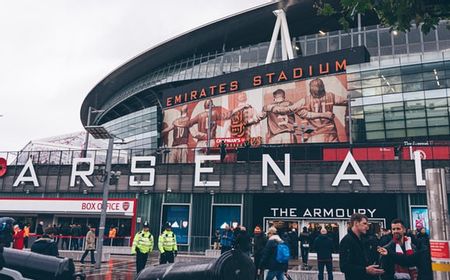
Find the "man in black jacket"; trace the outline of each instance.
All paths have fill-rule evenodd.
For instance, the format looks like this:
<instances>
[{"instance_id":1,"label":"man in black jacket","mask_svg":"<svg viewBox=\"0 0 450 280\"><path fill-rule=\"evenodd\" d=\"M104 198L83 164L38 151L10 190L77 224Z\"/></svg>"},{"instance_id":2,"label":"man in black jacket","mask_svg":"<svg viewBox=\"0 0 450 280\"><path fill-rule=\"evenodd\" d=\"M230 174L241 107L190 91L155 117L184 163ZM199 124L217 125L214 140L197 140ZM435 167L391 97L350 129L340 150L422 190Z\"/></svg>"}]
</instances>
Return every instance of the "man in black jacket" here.
<instances>
[{"instance_id":1,"label":"man in black jacket","mask_svg":"<svg viewBox=\"0 0 450 280\"><path fill-rule=\"evenodd\" d=\"M368 218L364 215L355 212L350 219L350 224L351 228L348 230L348 234L342 239L339 247L340 263L340 269L345 275L346 280L365 280L378 279L375 277L384 273L384 269L379 269L377 265L371 265L369 262L367 253L364 245L361 239L362 235L367 233L368 227Z\"/></svg>"},{"instance_id":2,"label":"man in black jacket","mask_svg":"<svg viewBox=\"0 0 450 280\"><path fill-rule=\"evenodd\" d=\"M57 245L54 239L55 234L54 233L54 229L49 227L50 228L46 228L42 237L38 239L32 244L31 249L32 252L45 255L54 256L58 256L59 254Z\"/></svg>"},{"instance_id":3,"label":"man in black jacket","mask_svg":"<svg viewBox=\"0 0 450 280\"><path fill-rule=\"evenodd\" d=\"M333 247L333 241L326 235L328 234L327 229L323 228L320 231L321 234L314 241L313 245L317 253L318 269L319 272L318 277L319 280L324 280L324 266L326 266L328 276L328 280L333 280L333 275L332 273L333 269L332 265L333 265L332 255Z\"/></svg>"},{"instance_id":4,"label":"man in black jacket","mask_svg":"<svg viewBox=\"0 0 450 280\"><path fill-rule=\"evenodd\" d=\"M259 267L263 251L264 248L267 242L267 238L265 234L262 231L261 227L258 225L254 228L253 245L254 259L255 267ZM256 279L258 279L262 278L262 275L258 274L258 270L257 268Z\"/></svg>"}]
</instances>

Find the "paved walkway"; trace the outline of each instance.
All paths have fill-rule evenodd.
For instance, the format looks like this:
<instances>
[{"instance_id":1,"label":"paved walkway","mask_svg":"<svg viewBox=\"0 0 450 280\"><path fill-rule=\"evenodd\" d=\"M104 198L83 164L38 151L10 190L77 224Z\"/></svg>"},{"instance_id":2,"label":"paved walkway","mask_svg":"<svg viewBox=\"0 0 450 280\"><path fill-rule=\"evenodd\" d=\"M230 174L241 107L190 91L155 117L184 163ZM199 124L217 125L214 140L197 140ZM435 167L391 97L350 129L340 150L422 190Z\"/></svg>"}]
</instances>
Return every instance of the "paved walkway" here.
<instances>
[{"instance_id":1,"label":"paved walkway","mask_svg":"<svg viewBox=\"0 0 450 280\"><path fill-rule=\"evenodd\" d=\"M91 280L134 280L136 274L135 271L135 258L132 256L123 256L113 255L109 262L103 263L100 269L95 269L94 265L92 265L87 261L91 260L87 257L85 265L75 261L76 271L82 271L88 275L86 279ZM299 270L299 265L302 261L295 260L290 261L289 270ZM156 256L152 256L147 264L147 267L151 265L158 265L158 260ZM316 270L316 262L311 260L310 264L312 270ZM337 261L334 264L334 272L339 270Z\"/></svg>"}]
</instances>

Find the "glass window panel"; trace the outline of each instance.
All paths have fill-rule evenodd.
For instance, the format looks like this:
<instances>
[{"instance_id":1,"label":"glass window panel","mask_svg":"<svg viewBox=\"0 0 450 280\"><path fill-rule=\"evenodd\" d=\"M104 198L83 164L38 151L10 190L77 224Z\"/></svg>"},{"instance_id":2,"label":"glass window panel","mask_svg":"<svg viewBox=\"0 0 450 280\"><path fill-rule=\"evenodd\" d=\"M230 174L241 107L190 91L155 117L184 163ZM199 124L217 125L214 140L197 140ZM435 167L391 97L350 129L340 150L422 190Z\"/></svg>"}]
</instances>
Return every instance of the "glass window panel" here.
<instances>
[{"instance_id":1,"label":"glass window panel","mask_svg":"<svg viewBox=\"0 0 450 280\"><path fill-rule=\"evenodd\" d=\"M406 122L406 126L409 128L422 127L426 127L426 119L424 118L420 118L418 119L407 119Z\"/></svg>"},{"instance_id":2,"label":"glass window panel","mask_svg":"<svg viewBox=\"0 0 450 280\"><path fill-rule=\"evenodd\" d=\"M361 78L364 79L378 78L379 76L379 70L370 70L372 71L367 71L361 72Z\"/></svg>"},{"instance_id":3,"label":"glass window panel","mask_svg":"<svg viewBox=\"0 0 450 280\"><path fill-rule=\"evenodd\" d=\"M425 91L425 97L428 99L433 98L446 97L447 95L447 93L445 89L442 89L438 90L431 90ZM442 101L442 104L446 103ZM447 105L443 105L441 106L445 106Z\"/></svg>"},{"instance_id":4,"label":"glass window panel","mask_svg":"<svg viewBox=\"0 0 450 280\"><path fill-rule=\"evenodd\" d=\"M425 128L414 128L412 129L407 129L407 137L426 136L427 136L427 129Z\"/></svg>"},{"instance_id":5,"label":"glass window panel","mask_svg":"<svg viewBox=\"0 0 450 280\"><path fill-rule=\"evenodd\" d=\"M429 135L449 135L449 126L443 126L441 127L429 127Z\"/></svg>"},{"instance_id":6,"label":"glass window panel","mask_svg":"<svg viewBox=\"0 0 450 280\"><path fill-rule=\"evenodd\" d=\"M400 67L394 67L392 68L381 69L380 72L380 76L382 75L386 77L387 78L391 76L397 76L397 78L399 78L398 76L401 75L401 71Z\"/></svg>"},{"instance_id":7,"label":"glass window panel","mask_svg":"<svg viewBox=\"0 0 450 280\"><path fill-rule=\"evenodd\" d=\"M370 87L379 86L381 83L381 79L379 78L376 78L372 79L366 79L362 80L362 86L365 87Z\"/></svg>"},{"instance_id":8,"label":"glass window panel","mask_svg":"<svg viewBox=\"0 0 450 280\"><path fill-rule=\"evenodd\" d=\"M422 65L420 64L417 64L413 65L401 66L401 71L402 75L404 75L420 73L422 72Z\"/></svg>"},{"instance_id":9,"label":"glass window panel","mask_svg":"<svg viewBox=\"0 0 450 280\"><path fill-rule=\"evenodd\" d=\"M428 118L428 126L447 126L449 125L449 121L447 116L441 116L443 117L432 118Z\"/></svg>"},{"instance_id":10,"label":"glass window panel","mask_svg":"<svg viewBox=\"0 0 450 280\"><path fill-rule=\"evenodd\" d=\"M386 127L386 129L396 129L403 128L405 127L405 123L404 120L400 120L396 121L386 121L385 125Z\"/></svg>"},{"instance_id":11,"label":"glass window panel","mask_svg":"<svg viewBox=\"0 0 450 280\"><path fill-rule=\"evenodd\" d=\"M406 136L406 133L404 129L401 129L397 130L387 130L386 133L386 138L402 138Z\"/></svg>"},{"instance_id":12,"label":"glass window panel","mask_svg":"<svg viewBox=\"0 0 450 280\"><path fill-rule=\"evenodd\" d=\"M366 130L368 131L379 130L383 130L384 128L384 123L382 122L366 122Z\"/></svg>"},{"instance_id":13,"label":"glass window panel","mask_svg":"<svg viewBox=\"0 0 450 280\"><path fill-rule=\"evenodd\" d=\"M438 99L427 99L426 101L426 105L427 109L432 109L436 107L447 107L447 99L445 98L442 98Z\"/></svg>"},{"instance_id":14,"label":"glass window panel","mask_svg":"<svg viewBox=\"0 0 450 280\"><path fill-rule=\"evenodd\" d=\"M404 83L402 86L404 92L415 91L422 91L423 89L423 82L421 81L417 82L409 83Z\"/></svg>"},{"instance_id":15,"label":"glass window panel","mask_svg":"<svg viewBox=\"0 0 450 280\"><path fill-rule=\"evenodd\" d=\"M403 98L405 101L409 100L424 99L424 92L420 91L415 91L417 92L404 92L403 94ZM404 90L405 89L405 85L403 85Z\"/></svg>"},{"instance_id":16,"label":"glass window panel","mask_svg":"<svg viewBox=\"0 0 450 280\"><path fill-rule=\"evenodd\" d=\"M385 139L385 136L384 131L374 131L370 132L367 132L366 134L367 140L384 139Z\"/></svg>"},{"instance_id":17,"label":"glass window panel","mask_svg":"<svg viewBox=\"0 0 450 280\"><path fill-rule=\"evenodd\" d=\"M382 103L382 97L380 96L372 96L368 97L364 97L363 100L364 105L368 105Z\"/></svg>"},{"instance_id":18,"label":"glass window panel","mask_svg":"<svg viewBox=\"0 0 450 280\"><path fill-rule=\"evenodd\" d=\"M382 112L378 112L380 113L365 113L365 121L367 122L374 121L378 121L383 120L383 116L384 117Z\"/></svg>"},{"instance_id":19,"label":"glass window panel","mask_svg":"<svg viewBox=\"0 0 450 280\"><path fill-rule=\"evenodd\" d=\"M423 89L426 90L434 89L445 88L445 84L444 81L434 80L430 80L432 81L424 81L423 84Z\"/></svg>"},{"instance_id":20,"label":"glass window panel","mask_svg":"<svg viewBox=\"0 0 450 280\"><path fill-rule=\"evenodd\" d=\"M402 92L402 86L401 84L397 84L397 85L389 83L390 84L383 85L381 88L381 90L382 94L397 93Z\"/></svg>"},{"instance_id":21,"label":"glass window panel","mask_svg":"<svg viewBox=\"0 0 450 280\"><path fill-rule=\"evenodd\" d=\"M351 82L348 82L347 84L347 88L348 90L359 89L361 88L361 81L355 81Z\"/></svg>"},{"instance_id":22,"label":"glass window panel","mask_svg":"<svg viewBox=\"0 0 450 280\"><path fill-rule=\"evenodd\" d=\"M400 93L396 93L398 94L389 94L383 95L383 102L385 103L392 102L403 101L403 95Z\"/></svg>"},{"instance_id":23,"label":"glass window panel","mask_svg":"<svg viewBox=\"0 0 450 280\"><path fill-rule=\"evenodd\" d=\"M402 79L403 83L416 83L423 80L422 73L414 73L416 74L402 75Z\"/></svg>"},{"instance_id":24,"label":"glass window panel","mask_svg":"<svg viewBox=\"0 0 450 280\"><path fill-rule=\"evenodd\" d=\"M372 87L368 88L363 88L362 90L362 94L363 96L367 96L380 95L381 93L381 88L379 87ZM381 97L382 96L378 97L381 98Z\"/></svg>"},{"instance_id":25,"label":"glass window panel","mask_svg":"<svg viewBox=\"0 0 450 280\"><path fill-rule=\"evenodd\" d=\"M395 120L404 119L404 113L403 106L403 102L399 102L397 103L390 103L384 104L384 108L385 118L387 120Z\"/></svg>"},{"instance_id":26,"label":"glass window panel","mask_svg":"<svg viewBox=\"0 0 450 280\"><path fill-rule=\"evenodd\" d=\"M446 116L448 115L448 111L447 107L438 107L434 108L427 108L427 117L442 116Z\"/></svg>"}]
</instances>

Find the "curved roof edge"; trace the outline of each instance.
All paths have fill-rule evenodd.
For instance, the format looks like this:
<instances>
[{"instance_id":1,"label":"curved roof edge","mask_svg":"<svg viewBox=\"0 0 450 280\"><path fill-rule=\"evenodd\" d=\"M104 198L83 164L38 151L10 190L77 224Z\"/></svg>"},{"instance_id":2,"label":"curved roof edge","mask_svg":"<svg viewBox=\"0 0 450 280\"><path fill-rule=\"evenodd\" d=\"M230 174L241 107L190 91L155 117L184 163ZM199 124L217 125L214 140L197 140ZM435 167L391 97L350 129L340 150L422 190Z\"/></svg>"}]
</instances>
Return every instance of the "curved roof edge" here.
<instances>
[{"instance_id":1,"label":"curved roof edge","mask_svg":"<svg viewBox=\"0 0 450 280\"><path fill-rule=\"evenodd\" d=\"M313 6L315 0L281 0L277 2L270 2L217 20L181 34L163 42L145 51L131 59L111 72L97 84L93 88L83 101L80 112L81 124L86 125L89 106L99 109L103 108L104 104L125 86L167 63L198 53L206 53L212 51L221 50L225 42L227 49L261 42L270 41L274 24L276 19L272 12L277 9L282 8L286 10L291 36L297 36L317 33L319 29L330 31L339 29L339 24L336 18L317 16L316 11Z\"/></svg>"}]
</instances>

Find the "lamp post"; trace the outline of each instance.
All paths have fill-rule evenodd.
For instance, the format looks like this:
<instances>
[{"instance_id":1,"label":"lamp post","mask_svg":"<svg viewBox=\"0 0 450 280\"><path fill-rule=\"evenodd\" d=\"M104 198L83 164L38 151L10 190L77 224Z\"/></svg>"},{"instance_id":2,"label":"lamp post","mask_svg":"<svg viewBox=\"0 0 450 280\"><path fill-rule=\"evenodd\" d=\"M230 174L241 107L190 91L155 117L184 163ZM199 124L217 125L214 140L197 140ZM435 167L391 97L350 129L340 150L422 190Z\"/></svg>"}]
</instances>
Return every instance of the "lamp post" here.
<instances>
[{"instance_id":1,"label":"lamp post","mask_svg":"<svg viewBox=\"0 0 450 280\"><path fill-rule=\"evenodd\" d=\"M353 143L352 134L352 120L351 107L352 97L350 93L347 96L348 116L348 120L349 142L349 143L351 147Z\"/></svg>"},{"instance_id":2,"label":"lamp post","mask_svg":"<svg viewBox=\"0 0 450 280\"><path fill-rule=\"evenodd\" d=\"M100 220L99 230L97 244L96 248L97 252L95 268L100 268L102 260L103 239L105 232L105 225L106 219L107 205L109 193L109 184L111 176L112 153L114 142L114 136L109 133L104 127L100 126L86 126L87 133L92 135L95 139L109 139L107 152L106 159L106 168L105 170L106 174L106 178L103 183L103 193L102 206Z\"/></svg>"},{"instance_id":3,"label":"lamp post","mask_svg":"<svg viewBox=\"0 0 450 280\"><path fill-rule=\"evenodd\" d=\"M91 116L92 113L101 113L105 111L106 110L98 110L90 106L89 105L88 111L88 115L87 120L86 127L88 127L90 126ZM87 155L88 146L89 138L89 132L86 133L86 134L83 151L83 156L86 157Z\"/></svg>"}]
</instances>

